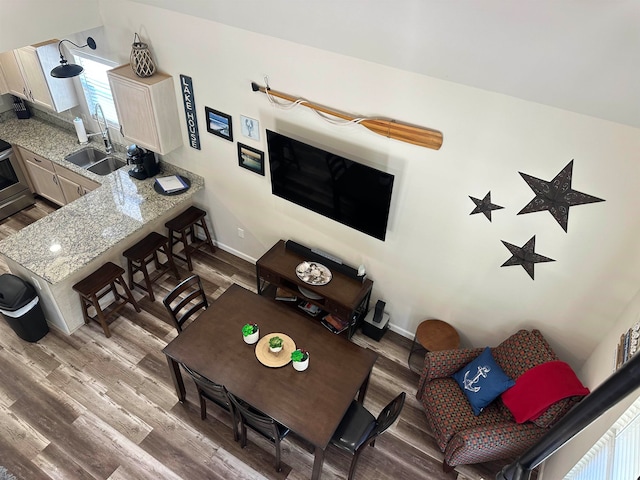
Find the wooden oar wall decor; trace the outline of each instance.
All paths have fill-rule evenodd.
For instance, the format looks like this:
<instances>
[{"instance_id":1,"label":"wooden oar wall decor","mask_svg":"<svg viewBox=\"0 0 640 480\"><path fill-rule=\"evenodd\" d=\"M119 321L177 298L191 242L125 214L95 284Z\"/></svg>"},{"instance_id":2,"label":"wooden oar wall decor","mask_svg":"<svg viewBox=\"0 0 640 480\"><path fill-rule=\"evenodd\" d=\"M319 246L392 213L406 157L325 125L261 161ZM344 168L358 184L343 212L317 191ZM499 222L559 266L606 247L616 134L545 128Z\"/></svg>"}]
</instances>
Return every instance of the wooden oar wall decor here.
<instances>
[{"instance_id":1,"label":"wooden oar wall decor","mask_svg":"<svg viewBox=\"0 0 640 480\"><path fill-rule=\"evenodd\" d=\"M289 107L300 105L310 108L319 113L333 116L341 119L348 123L355 123L361 125L377 134L390 138L424 147L439 150L443 142L443 134L435 130L407 124L400 123L394 120L382 119L360 118L351 116L308 101L303 99L294 97L284 93L275 91L268 87L263 87L252 81L252 91L259 91L266 94L271 102L281 106L282 105L274 101L272 97L280 98L292 102Z\"/></svg>"}]
</instances>

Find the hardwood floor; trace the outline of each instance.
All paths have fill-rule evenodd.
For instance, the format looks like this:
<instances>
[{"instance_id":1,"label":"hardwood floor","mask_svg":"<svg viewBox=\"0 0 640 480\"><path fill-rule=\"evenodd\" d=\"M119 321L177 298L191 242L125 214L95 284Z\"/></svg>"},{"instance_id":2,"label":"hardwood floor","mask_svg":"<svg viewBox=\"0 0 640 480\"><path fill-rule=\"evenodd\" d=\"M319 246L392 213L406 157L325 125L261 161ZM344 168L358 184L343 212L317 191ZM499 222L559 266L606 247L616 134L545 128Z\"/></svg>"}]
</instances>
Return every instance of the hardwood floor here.
<instances>
[{"instance_id":1,"label":"hardwood floor","mask_svg":"<svg viewBox=\"0 0 640 480\"><path fill-rule=\"evenodd\" d=\"M156 302L151 302L134 289L135 298L140 300L141 314L128 306L111 326L112 337L107 340L98 324L85 325L70 337L53 330L37 343L28 343L17 337L4 320L0 320L0 464L20 480L147 479L277 479L298 480L310 478L313 461L312 448L293 433L283 443L283 471L277 474L273 469L273 445L249 431L249 445L244 450L234 441L226 413L212 405L208 409L208 420L201 421L193 382L187 380L187 403L178 404L162 349L176 334L160 301L176 283L168 274L156 290ZM389 331L379 343L357 333L353 341L376 350L381 355L374 369L365 404L375 415L400 391L407 391L407 400L399 420L370 448L361 455L356 477L363 480L470 479L493 479L502 465L490 464L458 467L458 472L442 473L442 455L427 430L425 419L415 395L418 377L406 364L410 341ZM194 265L212 302L233 282L255 291L255 274L253 265L218 249L215 254L199 253ZM36 205L0 222L0 239L5 237L54 210L54 206L38 198ZM351 458L330 446L326 453L322 479L345 479ZM7 272L6 265L0 261L0 273ZM181 267L182 279L188 271Z\"/></svg>"}]
</instances>

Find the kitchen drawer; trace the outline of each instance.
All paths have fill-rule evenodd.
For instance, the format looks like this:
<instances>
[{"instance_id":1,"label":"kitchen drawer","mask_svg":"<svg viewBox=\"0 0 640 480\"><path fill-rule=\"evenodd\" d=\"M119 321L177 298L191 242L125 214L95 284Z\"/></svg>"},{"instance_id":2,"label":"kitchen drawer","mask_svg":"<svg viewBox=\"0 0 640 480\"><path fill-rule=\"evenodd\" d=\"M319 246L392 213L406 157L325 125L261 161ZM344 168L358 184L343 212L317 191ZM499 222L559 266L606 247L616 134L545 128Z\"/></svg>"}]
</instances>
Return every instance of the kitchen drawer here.
<instances>
[{"instance_id":1,"label":"kitchen drawer","mask_svg":"<svg viewBox=\"0 0 640 480\"><path fill-rule=\"evenodd\" d=\"M52 173L55 173L53 162L47 159L27 150L22 147L18 146L21 155L24 161L28 161L37 165L42 168L46 169Z\"/></svg>"}]
</instances>

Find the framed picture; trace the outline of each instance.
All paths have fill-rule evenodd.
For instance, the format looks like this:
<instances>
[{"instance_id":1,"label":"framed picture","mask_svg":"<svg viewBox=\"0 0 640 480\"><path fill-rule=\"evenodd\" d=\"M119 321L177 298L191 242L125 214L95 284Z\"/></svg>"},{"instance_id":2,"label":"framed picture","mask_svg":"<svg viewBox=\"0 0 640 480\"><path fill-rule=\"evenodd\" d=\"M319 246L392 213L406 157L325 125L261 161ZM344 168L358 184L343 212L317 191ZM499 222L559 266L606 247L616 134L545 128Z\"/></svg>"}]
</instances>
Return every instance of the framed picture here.
<instances>
[{"instance_id":1,"label":"framed picture","mask_svg":"<svg viewBox=\"0 0 640 480\"><path fill-rule=\"evenodd\" d=\"M245 136L254 140L259 141L260 137L259 126L259 122L256 120L242 115L240 116L241 128L241 133Z\"/></svg>"},{"instance_id":2,"label":"framed picture","mask_svg":"<svg viewBox=\"0 0 640 480\"><path fill-rule=\"evenodd\" d=\"M205 106L206 117L207 121L207 130L211 133L233 142L232 123L232 117L224 113Z\"/></svg>"},{"instance_id":3,"label":"framed picture","mask_svg":"<svg viewBox=\"0 0 640 480\"><path fill-rule=\"evenodd\" d=\"M238 158L239 166L264 176L265 175L264 158L264 153L258 150L238 142Z\"/></svg>"}]
</instances>

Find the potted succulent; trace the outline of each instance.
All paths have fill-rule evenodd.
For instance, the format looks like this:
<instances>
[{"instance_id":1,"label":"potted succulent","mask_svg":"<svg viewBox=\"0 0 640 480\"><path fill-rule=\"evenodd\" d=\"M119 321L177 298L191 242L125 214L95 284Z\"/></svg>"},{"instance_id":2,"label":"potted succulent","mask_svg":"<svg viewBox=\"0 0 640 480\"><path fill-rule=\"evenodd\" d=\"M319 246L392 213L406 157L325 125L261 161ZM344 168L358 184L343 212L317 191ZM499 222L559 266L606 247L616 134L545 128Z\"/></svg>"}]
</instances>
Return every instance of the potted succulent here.
<instances>
[{"instance_id":1,"label":"potted succulent","mask_svg":"<svg viewBox=\"0 0 640 480\"><path fill-rule=\"evenodd\" d=\"M269 339L269 348L272 353L277 353L281 351L283 346L283 339L278 336L274 336Z\"/></svg>"},{"instance_id":2,"label":"potted succulent","mask_svg":"<svg viewBox=\"0 0 640 480\"><path fill-rule=\"evenodd\" d=\"M302 348L298 348L291 353L291 358L294 369L298 371L302 371L306 370L309 364L309 352Z\"/></svg>"},{"instance_id":3,"label":"potted succulent","mask_svg":"<svg viewBox=\"0 0 640 480\"><path fill-rule=\"evenodd\" d=\"M245 324L242 329L243 339L248 344L253 344L257 342L259 338L259 328L257 324L253 323L254 324Z\"/></svg>"}]
</instances>

